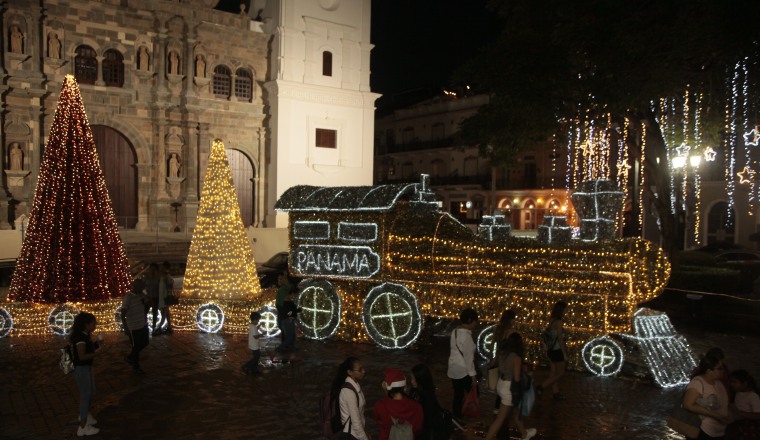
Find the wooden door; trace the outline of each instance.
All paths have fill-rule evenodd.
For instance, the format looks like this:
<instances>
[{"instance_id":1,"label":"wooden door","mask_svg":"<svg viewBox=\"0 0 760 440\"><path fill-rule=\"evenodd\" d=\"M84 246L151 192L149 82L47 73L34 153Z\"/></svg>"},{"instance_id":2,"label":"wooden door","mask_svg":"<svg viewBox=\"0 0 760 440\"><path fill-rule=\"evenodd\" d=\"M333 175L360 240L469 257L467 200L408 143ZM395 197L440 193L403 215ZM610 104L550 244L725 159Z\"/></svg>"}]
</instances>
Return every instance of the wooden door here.
<instances>
[{"instance_id":1,"label":"wooden door","mask_svg":"<svg viewBox=\"0 0 760 440\"><path fill-rule=\"evenodd\" d=\"M247 227L253 224L254 202L255 197L254 192L254 169L251 160L243 153L238 150L231 149L227 149L228 162L233 176L233 181L236 188L243 224Z\"/></svg>"},{"instance_id":2,"label":"wooden door","mask_svg":"<svg viewBox=\"0 0 760 440\"><path fill-rule=\"evenodd\" d=\"M112 203L117 222L120 227L130 229L134 228L137 221L137 180L136 156L133 146L121 133L110 127L99 125L92 125L92 130L100 163Z\"/></svg>"}]
</instances>

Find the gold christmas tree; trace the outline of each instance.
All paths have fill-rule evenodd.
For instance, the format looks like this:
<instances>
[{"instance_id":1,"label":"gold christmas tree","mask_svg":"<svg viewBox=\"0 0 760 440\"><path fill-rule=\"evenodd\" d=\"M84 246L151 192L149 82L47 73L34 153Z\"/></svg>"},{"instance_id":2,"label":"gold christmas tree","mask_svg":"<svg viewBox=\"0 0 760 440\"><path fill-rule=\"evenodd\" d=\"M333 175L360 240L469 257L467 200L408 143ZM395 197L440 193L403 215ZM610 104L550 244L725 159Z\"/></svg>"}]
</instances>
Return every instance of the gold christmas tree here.
<instances>
[{"instance_id":1,"label":"gold christmas tree","mask_svg":"<svg viewBox=\"0 0 760 440\"><path fill-rule=\"evenodd\" d=\"M203 186L197 222L192 239L183 286L183 294L197 298L230 299L241 299L250 298L260 294L260 288L251 247L245 232L224 144L220 140L216 140L213 145Z\"/></svg>"}]
</instances>

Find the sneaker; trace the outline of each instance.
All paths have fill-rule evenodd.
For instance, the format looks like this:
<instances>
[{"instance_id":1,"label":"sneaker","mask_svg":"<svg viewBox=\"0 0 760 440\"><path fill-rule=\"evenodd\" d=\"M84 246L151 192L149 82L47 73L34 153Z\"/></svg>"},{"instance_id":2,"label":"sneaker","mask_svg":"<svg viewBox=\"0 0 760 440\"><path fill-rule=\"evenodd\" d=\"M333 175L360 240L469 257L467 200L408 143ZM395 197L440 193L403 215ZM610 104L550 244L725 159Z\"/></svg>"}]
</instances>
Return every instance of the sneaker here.
<instances>
[{"instance_id":1,"label":"sneaker","mask_svg":"<svg viewBox=\"0 0 760 440\"><path fill-rule=\"evenodd\" d=\"M79 437L93 435L97 434L99 431L99 429L93 426L88 424L84 428L80 426L77 431L77 436Z\"/></svg>"},{"instance_id":2,"label":"sneaker","mask_svg":"<svg viewBox=\"0 0 760 440\"><path fill-rule=\"evenodd\" d=\"M535 428L528 428L527 430L526 428L525 435L521 438L524 440L528 440L534 437L537 433L537 429Z\"/></svg>"},{"instance_id":3,"label":"sneaker","mask_svg":"<svg viewBox=\"0 0 760 440\"><path fill-rule=\"evenodd\" d=\"M89 425L94 425L98 423L98 422L92 415L88 413L87 417L87 421L86 424ZM81 423L81 419L82 418L78 419Z\"/></svg>"}]
</instances>

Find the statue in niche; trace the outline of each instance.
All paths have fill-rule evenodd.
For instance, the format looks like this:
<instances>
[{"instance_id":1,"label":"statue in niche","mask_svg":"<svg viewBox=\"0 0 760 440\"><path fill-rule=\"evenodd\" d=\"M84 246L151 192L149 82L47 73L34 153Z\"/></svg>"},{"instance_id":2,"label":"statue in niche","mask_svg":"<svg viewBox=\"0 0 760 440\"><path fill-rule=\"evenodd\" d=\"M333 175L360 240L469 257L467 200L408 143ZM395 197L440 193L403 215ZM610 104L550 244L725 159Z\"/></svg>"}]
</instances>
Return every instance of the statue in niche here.
<instances>
[{"instance_id":1,"label":"statue in niche","mask_svg":"<svg viewBox=\"0 0 760 440\"><path fill-rule=\"evenodd\" d=\"M11 52L14 53L19 53L19 54L23 53L23 42L24 36L21 30L18 26L15 25L11 27L10 35L11 45Z\"/></svg>"},{"instance_id":2,"label":"statue in niche","mask_svg":"<svg viewBox=\"0 0 760 440\"><path fill-rule=\"evenodd\" d=\"M11 149L9 154L10 158L10 170L17 171L22 170L23 157L23 153L21 149L20 144L14 142L11 146Z\"/></svg>"},{"instance_id":3,"label":"statue in niche","mask_svg":"<svg viewBox=\"0 0 760 440\"><path fill-rule=\"evenodd\" d=\"M178 52L172 51L169 55L169 68L170 68L169 72L170 74L179 75L179 57L177 53Z\"/></svg>"},{"instance_id":4,"label":"statue in niche","mask_svg":"<svg viewBox=\"0 0 760 440\"><path fill-rule=\"evenodd\" d=\"M58 38L57 33L54 32L50 34L48 41L48 57L55 59L60 59L61 55L60 53L61 49L61 43Z\"/></svg>"},{"instance_id":5,"label":"statue in niche","mask_svg":"<svg viewBox=\"0 0 760 440\"><path fill-rule=\"evenodd\" d=\"M195 62L195 76L199 78L205 78L205 62L202 56L203 55L196 55Z\"/></svg>"},{"instance_id":6,"label":"statue in niche","mask_svg":"<svg viewBox=\"0 0 760 440\"><path fill-rule=\"evenodd\" d=\"M149 71L149 54L147 48L144 46L140 46L138 53L138 70L145 71Z\"/></svg>"},{"instance_id":7,"label":"statue in niche","mask_svg":"<svg viewBox=\"0 0 760 440\"><path fill-rule=\"evenodd\" d=\"M169 161L169 177L176 178L180 177L180 170L181 166L179 162L178 155L175 153L171 153Z\"/></svg>"}]
</instances>

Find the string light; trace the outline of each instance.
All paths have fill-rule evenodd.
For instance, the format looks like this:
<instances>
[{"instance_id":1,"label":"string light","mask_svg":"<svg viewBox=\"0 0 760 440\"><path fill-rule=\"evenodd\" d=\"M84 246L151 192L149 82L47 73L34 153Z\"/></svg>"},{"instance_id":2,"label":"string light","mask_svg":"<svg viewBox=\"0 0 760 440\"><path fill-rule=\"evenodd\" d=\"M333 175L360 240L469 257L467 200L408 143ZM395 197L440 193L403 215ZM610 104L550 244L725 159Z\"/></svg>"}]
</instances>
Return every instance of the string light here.
<instances>
[{"instance_id":1,"label":"string light","mask_svg":"<svg viewBox=\"0 0 760 440\"><path fill-rule=\"evenodd\" d=\"M72 75L67 75L64 80L47 143L44 151L27 230L11 283L9 298L15 301L55 304L87 300L96 301L122 297L127 291L130 283L129 268L103 174L98 159L95 144L77 82Z\"/></svg>"},{"instance_id":2,"label":"string light","mask_svg":"<svg viewBox=\"0 0 760 440\"><path fill-rule=\"evenodd\" d=\"M196 226L194 230L187 261L187 267L183 285L183 296L196 298L215 299L243 299L255 297L261 293L252 250L245 232L224 144L220 140L215 140L212 147L205 177Z\"/></svg>"},{"instance_id":3,"label":"string light","mask_svg":"<svg viewBox=\"0 0 760 440\"><path fill-rule=\"evenodd\" d=\"M438 211L433 205L422 205L414 201L425 198L403 186L385 185L382 192L375 187L333 187L323 190L336 194L352 190L353 198L344 197L339 202L332 197L323 197L325 205L320 206L312 200L322 189L315 187L295 187L287 190L276 204L276 209L289 211L291 225L299 221L322 221L334 226L342 222L377 224L378 238L370 248L380 257L380 270L370 277L346 277L338 271L324 270L305 284L307 290L298 303L305 309L298 325L353 342L373 342L388 348L406 347L415 342L421 328L421 317L454 319L464 307L475 307L483 322L494 323L506 307L520 310L520 329L527 338L530 359L537 360L540 354L538 340L553 304L560 299L574 303L565 320L569 331L570 365L581 369L580 352L586 341L613 333L631 331L632 314L638 304L652 298L660 292L669 277L670 266L661 249L648 241L636 238L590 243L573 241L565 245L546 245L536 241L511 237L490 241L480 238L448 213ZM300 250L314 245L312 240L295 238L290 228L291 261L297 263ZM344 254L353 248L333 232L330 239L319 244ZM329 321L329 312L340 302L340 321ZM371 192L379 196L367 204L366 194ZM620 204L615 200L612 219Z\"/></svg>"}]
</instances>

